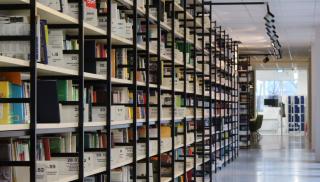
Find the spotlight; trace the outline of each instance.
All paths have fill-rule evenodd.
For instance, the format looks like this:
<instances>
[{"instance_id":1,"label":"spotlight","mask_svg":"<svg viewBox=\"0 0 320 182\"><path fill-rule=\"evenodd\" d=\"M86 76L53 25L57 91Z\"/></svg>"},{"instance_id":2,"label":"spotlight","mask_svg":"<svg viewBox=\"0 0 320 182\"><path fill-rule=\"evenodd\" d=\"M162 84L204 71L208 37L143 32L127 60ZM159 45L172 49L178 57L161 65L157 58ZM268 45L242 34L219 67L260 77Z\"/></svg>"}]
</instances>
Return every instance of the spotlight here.
<instances>
[{"instance_id":1,"label":"spotlight","mask_svg":"<svg viewBox=\"0 0 320 182\"><path fill-rule=\"evenodd\" d=\"M275 40L279 38L279 37L276 33L272 33L268 32L267 33L271 40Z\"/></svg>"},{"instance_id":2,"label":"spotlight","mask_svg":"<svg viewBox=\"0 0 320 182\"><path fill-rule=\"evenodd\" d=\"M267 32L274 34L276 34L276 33L275 29L269 29L267 26L266 28Z\"/></svg>"},{"instance_id":3,"label":"spotlight","mask_svg":"<svg viewBox=\"0 0 320 182\"><path fill-rule=\"evenodd\" d=\"M266 63L270 61L268 56L267 56L263 59L263 63Z\"/></svg>"},{"instance_id":4,"label":"spotlight","mask_svg":"<svg viewBox=\"0 0 320 182\"><path fill-rule=\"evenodd\" d=\"M275 22L274 17L275 17L272 13L268 11L268 12L264 17L265 20L269 23L274 23Z\"/></svg>"},{"instance_id":5,"label":"spotlight","mask_svg":"<svg viewBox=\"0 0 320 182\"><path fill-rule=\"evenodd\" d=\"M267 22L273 22L274 23L275 22L274 17L275 17L270 11L269 5L267 3L267 13L264 18Z\"/></svg>"},{"instance_id":6,"label":"spotlight","mask_svg":"<svg viewBox=\"0 0 320 182\"><path fill-rule=\"evenodd\" d=\"M271 23L265 23L266 28L272 29L276 29L276 27L275 26L270 24Z\"/></svg>"},{"instance_id":7,"label":"spotlight","mask_svg":"<svg viewBox=\"0 0 320 182\"><path fill-rule=\"evenodd\" d=\"M275 21L272 17L268 16L265 16L264 19L265 19L267 23L275 23Z\"/></svg>"},{"instance_id":8,"label":"spotlight","mask_svg":"<svg viewBox=\"0 0 320 182\"><path fill-rule=\"evenodd\" d=\"M273 40L272 42L272 46L278 49L282 48L281 47L281 45L278 40Z\"/></svg>"}]
</instances>

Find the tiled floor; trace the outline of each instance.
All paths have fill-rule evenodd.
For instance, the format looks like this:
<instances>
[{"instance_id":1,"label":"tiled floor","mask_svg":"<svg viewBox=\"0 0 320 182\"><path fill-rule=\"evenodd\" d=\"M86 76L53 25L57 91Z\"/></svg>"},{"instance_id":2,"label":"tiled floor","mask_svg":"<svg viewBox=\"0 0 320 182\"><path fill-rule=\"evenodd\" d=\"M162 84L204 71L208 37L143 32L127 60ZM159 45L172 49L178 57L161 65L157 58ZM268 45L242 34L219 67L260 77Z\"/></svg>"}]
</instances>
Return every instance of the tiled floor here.
<instances>
[{"instance_id":1,"label":"tiled floor","mask_svg":"<svg viewBox=\"0 0 320 182\"><path fill-rule=\"evenodd\" d=\"M216 182L320 182L320 163L315 162L313 153L309 151L306 143L303 137L286 136L282 137L278 136L263 136L260 142L260 144L249 150L244 149L240 150L240 155L236 160L229 164L214 176Z\"/></svg>"}]
</instances>

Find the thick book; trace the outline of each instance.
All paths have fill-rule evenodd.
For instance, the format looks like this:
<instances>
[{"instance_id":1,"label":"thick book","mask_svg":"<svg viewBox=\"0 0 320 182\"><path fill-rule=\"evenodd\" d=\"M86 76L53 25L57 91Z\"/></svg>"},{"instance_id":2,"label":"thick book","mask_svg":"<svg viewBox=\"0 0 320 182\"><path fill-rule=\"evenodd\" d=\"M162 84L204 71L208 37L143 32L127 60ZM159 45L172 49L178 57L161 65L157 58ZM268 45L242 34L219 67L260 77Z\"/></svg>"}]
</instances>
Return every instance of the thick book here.
<instances>
[{"instance_id":1,"label":"thick book","mask_svg":"<svg viewBox=\"0 0 320 182\"><path fill-rule=\"evenodd\" d=\"M47 20L40 20L40 38L41 50L41 54L40 59L41 57L41 62L45 64L48 64L48 54L47 50L48 40L48 33Z\"/></svg>"},{"instance_id":2,"label":"thick book","mask_svg":"<svg viewBox=\"0 0 320 182\"><path fill-rule=\"evenodd\" d=\"M57 82L53 80L54 81L46 80L39 80L38 83L38 94L37 105L38 111L37 113L38 123L60 123L60 115L58 97L57 86Z\"/></svg>"},{"instance_id":3,"label":"thick book","mask_svg":"<svg viewBox=\"0 0 320 182\"><path fill-rule=\"evenodd\" d=\"M11 104L7 103L0 103L0 124L10 124L10 116ZM0 98L9 98L10 96L10 82L5 81L1 81L0 84Z\"/></svg>"},{"instance_id":4,"label":"thick book","mask_svg":"<svg viewBox=\"0 0 320 182\"><path fill-rule=\"evenodd\" d=\"M51 160L50 144L49 138L43 138L42 140L44 149L45 159L46 160Z\"/></svg>"},{"instance_id":5,"label":"thick book","mask_svg":"<svg viewBox=\"0 0 320 182\"><path fill-rule=\"evenodd\" d=\"M97 73L96 66L96 41L92 40L87 40L89 41L85 41L84 48L84 50L87 50L84 53L84 71L86 72L93 73Z\"/></svg>"}]
</instances>

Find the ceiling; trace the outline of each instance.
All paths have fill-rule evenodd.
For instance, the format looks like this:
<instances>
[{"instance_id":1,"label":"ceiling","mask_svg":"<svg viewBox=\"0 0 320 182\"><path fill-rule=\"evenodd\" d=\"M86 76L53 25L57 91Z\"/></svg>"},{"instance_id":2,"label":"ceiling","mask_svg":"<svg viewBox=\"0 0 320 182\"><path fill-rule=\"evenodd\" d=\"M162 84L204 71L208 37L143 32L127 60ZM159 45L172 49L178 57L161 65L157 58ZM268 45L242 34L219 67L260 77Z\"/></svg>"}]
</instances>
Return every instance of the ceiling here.
<instances>
[{"instance_id":1,"label":"ceiling","mask_svg":"<svg viewBox=\"0 0 320 182\"><path fill-rule=\"evenodd\" d=\"M277 61L283 61L287 63L285 69L289 64L293 68L295 63L287 62L290 61L298 61L300 66L301 61L308 64L310 57L311 44L314 37L316 27L320 25L320 0L238 0L214 0L214 2L223 2L227 3L234 2L268 2L271 11L275 16L275 23L276 29L282 49L283 59ZM240 49L240 53L267 53L271 52L271 43L269 38L266 33L264 16L266 15L267 10L265 5L217 5L213 7L214 12L213 16L217 20L218 24L225 28L234 40L238 40L242 42ZM277 68L275 59L272 59L268 64L273 65ZM262 57L254 57L253 60L258 62L264 58ZM270 68L273 66L266 65L266 67Z\"/></svg>"}]
</instances>

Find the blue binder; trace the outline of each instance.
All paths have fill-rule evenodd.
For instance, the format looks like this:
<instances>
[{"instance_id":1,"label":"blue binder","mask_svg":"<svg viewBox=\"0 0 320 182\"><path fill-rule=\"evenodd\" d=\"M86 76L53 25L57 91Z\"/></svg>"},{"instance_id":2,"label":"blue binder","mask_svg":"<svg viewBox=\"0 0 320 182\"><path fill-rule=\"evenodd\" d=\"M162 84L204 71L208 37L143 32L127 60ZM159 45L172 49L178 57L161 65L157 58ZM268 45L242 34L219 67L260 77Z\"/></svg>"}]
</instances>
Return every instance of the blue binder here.
<instances>
[{"instance_id":1,"label":"blue binder","mask_svg":"<svg viewBox=\"0 0 320 182\"><path fill-rule=\"evenodd\" d=\"M299 97L298 96L294 96L294 104L299 104L300 102L299 101Z\"/></svg>"},{"instance_id":2,"label":"blue binder","mask_svg":"<svg viewBox=\"0 0 320 182\"><path fill-rule=\"evenodd\" d=\"M305 109L304 105L299 106L301 107L301 113L304 114L305 113Z\"/></svg>"},{"instance_id":3,"label":"blue binder","mask_svg":"<svg viewBox=\"0 0 320 182\"><path fill-rule=\"evenodd\" d=\"M295 123L299 123L300 122L300 118L299 114L295 114Z\"/></svg>"},{"instance_id":4,"label":"blue binder","mask_svg":"<svg viewBox=\"0 0 320 182\"><path fill-rule=\"evenodd\" d=\"M304 96L301 96L300 99L301 104L304 104Z\"/></svg>"},{"instance_id":5,"label":"blue binder","mask_svg":"<svg viewBox=\"0 0 320 182\"><path fill-rule=\"evenodd\" d=\"M300 113L300 110L299 105L295 105L294 108L294 112L296 113Z\"/></svg>"}]
</instances>

